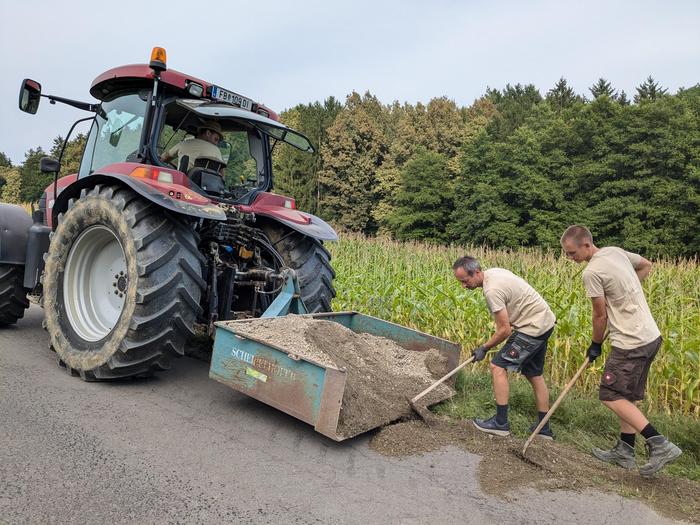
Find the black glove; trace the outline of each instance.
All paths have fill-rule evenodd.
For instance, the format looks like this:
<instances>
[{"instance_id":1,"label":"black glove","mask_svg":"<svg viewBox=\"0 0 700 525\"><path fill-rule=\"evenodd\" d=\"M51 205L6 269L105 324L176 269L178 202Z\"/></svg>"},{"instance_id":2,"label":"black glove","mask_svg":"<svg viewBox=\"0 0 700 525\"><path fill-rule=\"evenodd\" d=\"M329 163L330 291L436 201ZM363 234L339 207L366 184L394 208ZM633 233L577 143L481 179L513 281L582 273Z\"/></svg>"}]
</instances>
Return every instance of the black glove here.
<instances>
[{"instance_id":1,"label":"black glove","mask_svg":"<svg viewBox=\"0 0 700 525\"><path fill-rule=\"evenodd\" d=\"M474 359L474 362L477 362L483 360L486 355L487 351L486 347L483 345L481 345L473 351L472 355Z\"/></svg>"},{"instance_id":2,"label":"black glove","mask_svg":"<svg viewBox=\"0 0 700 525\"><path fill-rule=\"evenodd\" d=\"M595 361L595 359L601 355L602 343L591 342L591 343L586 353L586 355L591 363Z\"/></svg>"}]
</instances>

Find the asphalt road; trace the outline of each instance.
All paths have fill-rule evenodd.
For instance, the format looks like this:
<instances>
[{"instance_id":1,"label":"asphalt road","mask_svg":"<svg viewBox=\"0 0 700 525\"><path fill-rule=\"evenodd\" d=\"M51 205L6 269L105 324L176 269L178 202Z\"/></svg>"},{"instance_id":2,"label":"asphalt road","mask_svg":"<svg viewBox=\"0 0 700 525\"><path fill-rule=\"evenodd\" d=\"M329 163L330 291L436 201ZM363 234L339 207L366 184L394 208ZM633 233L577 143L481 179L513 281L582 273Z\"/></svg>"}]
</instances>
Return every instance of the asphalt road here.
<instances>
[{"instance_id":1,"label":"asphalt road","mask_svg":"<svg viewBox=\"0 0 700 525\"><path fill-rule=\"evenodd\" d=\"M479 457L453 448L426 455L399 459L382 457L369 449L367 435L338 444L315 433L311 427L209 379L206 363L186 358L178 361L171 370L154 379L111 383L86 383L58 368L55 356L47 347L47 335L41 328L42 310L33 305L16 327L0 330L0 523L408 523L473 523L477 524L568 523L672 523L639 502L608 494L527 491L501 500L482 493L475 475Z\"/></svg>"}]
</instances>

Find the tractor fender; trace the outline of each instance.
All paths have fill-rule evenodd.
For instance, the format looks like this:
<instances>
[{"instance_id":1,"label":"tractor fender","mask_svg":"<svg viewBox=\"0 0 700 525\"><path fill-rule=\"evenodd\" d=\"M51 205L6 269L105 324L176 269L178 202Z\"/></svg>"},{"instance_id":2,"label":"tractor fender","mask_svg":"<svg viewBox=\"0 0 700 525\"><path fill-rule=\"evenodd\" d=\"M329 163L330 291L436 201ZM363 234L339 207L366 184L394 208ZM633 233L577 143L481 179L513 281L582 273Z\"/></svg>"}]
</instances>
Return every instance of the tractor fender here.
<instances>
[{"instance_id":1,"label":"tractor fender","mask_svg":"<svg viewBox=\"0 0 700 525\"><path fill-rule=\"evenodd\" d=\"M298 210L294 207L293 200L288 197L267 192L262 192L257 195L252 203L247 205L239 205L239 209L246 213L251 213L280 223L311 238L321 241L334 241L339 238L333 228L327 223L317 216Z\"/></svg>"},{"instance_id":2,"label":"tractor fender","mask_svg":"<svg viewBox=\"0 0 700 525\"><path fill-rule=\"evenodd\" d=\"M281 223L291 229L299 232L307 236L320 241L334 241L338 239L337 234L330 225L318 217L314 215L302 212L297 212L298 215L302 215L309 222L300 222L296 220L291 220L279 213L264 211L255 211L256 215Z\"/></svg>"},{"instance_id":3,"label":"tractor fender","mask_svg":"<svg viewBox=\"0 0 700 525\"><path fill-rule=\"evenodd\" d=\"M0 203L0 263L21 265L25 265L26 249L29 230L33 222L31 217L27 211L20 206L4 203Z\"/></svg>"},{"instance_id":4,"label":"tractor fender","mask_svg":"<svg viewBox=\"0 0 700 525\"><path fill-rule=\"evenodd\" d=\"M163 208L176 213L204 219L219 220L226 220L226 213L216 205L210 202L206 204L192 204L184 200L171 197L150 184L129 175L110 173L95 173L77 180L65 188L57 197L52 210L53 226L57 225L58 214L66 211L70 199L78 197L83 189L93 187L99 184L122 184L130 188L144 198ZM193 191L183 187L183 190Z\"/></svg>"}]
</instances>

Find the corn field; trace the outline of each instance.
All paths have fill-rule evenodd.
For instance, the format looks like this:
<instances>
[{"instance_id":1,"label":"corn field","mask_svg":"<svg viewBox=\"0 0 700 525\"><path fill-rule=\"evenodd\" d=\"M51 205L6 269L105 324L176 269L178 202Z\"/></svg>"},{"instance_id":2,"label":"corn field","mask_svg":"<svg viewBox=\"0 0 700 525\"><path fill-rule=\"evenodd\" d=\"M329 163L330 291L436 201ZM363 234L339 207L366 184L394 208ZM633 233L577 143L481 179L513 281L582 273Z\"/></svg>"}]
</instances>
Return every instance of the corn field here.
<instances>
[{"instance_id":1,"label":"corn field","mask_svg":"<svg viewBox=\"0 0 700 525\"><path fill-rule=\"evenodd\" d=\"M582 363L591 336L591 307L580 276L584 266L575 264L559 254L535 249L499 250L482 247L433 246L419 243L401 243L383 239L344 234L338 242L327 244L337 275L335 285L338 294L332 306L336 311L354 310L378 317L460 343L466 353L486 340L495 329L480 289L464 290L452 275L452 263L463 254L477 257L484 268L503 266L524 278L546 299L559 320L550 343L545 375L549 383L562 387ZM700 416L700 261L694 260L657 260L644 286L648 302L664 338L664 343L652 367L648 381L647 404L650 409ZM604 361L600 358L579 380L578 389L594 393L597 389ZM486 362L478 364L486 370Z\"/></svg>"}]
</instances>

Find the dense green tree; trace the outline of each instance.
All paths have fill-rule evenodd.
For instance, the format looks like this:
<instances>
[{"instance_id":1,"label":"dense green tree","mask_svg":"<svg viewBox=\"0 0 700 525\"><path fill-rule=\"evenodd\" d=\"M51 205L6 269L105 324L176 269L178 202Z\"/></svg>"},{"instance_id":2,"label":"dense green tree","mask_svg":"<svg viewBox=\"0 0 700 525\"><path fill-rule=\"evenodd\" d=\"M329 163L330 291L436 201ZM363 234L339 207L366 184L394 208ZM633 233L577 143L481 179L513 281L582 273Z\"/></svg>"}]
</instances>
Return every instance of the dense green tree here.
<instances>
[{"instance_id":1,"label":"dense green tree","mask_svg":"<svg viewBox=\"0 0 700 525\"><path fill-rule=\"evenodd\" d=\"M6 182L0 189L0 201L16 204L20 204L22 202L21 193L21 176L19 168L13 167L0 167L0 177Z\"/></svg>"},{"instance_id":2,"label":"dense green tree","mask_svg":"<svg viewBox=\"0 0 700 525\"><path fill-rule=\"evenodd\" d=\"M486 98L495 105L496 111L488 126L490 136L497 140L505 138L517 129L531 114L536 106L542 102L542 96L534 85L530 84L524 86L520 84L513 86L509 84L501 91L494 89L487 89Z\"/></svg>"},{"instance_id":3,"label":"dense green tree","mask_svg":"<svg viewBox=\"0 0 700 525\"><path fill-rule=\"evenodd\" d=\"M44 190L50 183L53 179L53 175L49 174L42 174L40 171L40 159L47 155L39 145L36 150L30 149L25 155L25 159L20 169L21 177L21 200L24 202L35 202L39 200Z\"/></svg>"},{"instance_id":4,"label":"dense green tree","mask_svg":"<svg viewBox=\"0 0 700 525\"><path fill-rule=\"evenodd\" d=\"M615 99L616 97L616 93L609 82L605 79L601 77L589 90L594 98L595 99L601 96L606 96L610 98Z\"/></svg>"},{"instance_id":5,"label":"dense green tree","mask_svg":"<svg viewBox=\"0 0 700 525\"><path fill-rule=\"evenodd\" d=\"M347 97L344 108L338 113L334 122L327 130L327 142L321 151L323 167L319 174L320 187L319 210L323 217L334 221L340 228L367 233L374 233L378 228L373 216L373 212L379 200L376 185L377 170L381 167L388 148L386 137L386 109L373 95L366 93L363 97L354 92Z\"/></svg>"},{"instance_id":6,"label":"dense green tree","mask_svg":"<svg viewBox=\"0 0 700 525\"><path fill-rule=\"evenodd\" d=\"M279 146L275 148L273 159L275 178L275 191L294 197L299 208L314 213L318 213L318 198L320 190L319 173L322 168L322 157L319 152L327 145L327 129L334 121L343 104L333 97L330 97L322 103L317 102L306 105L298 105L282 113L281 118L284 123L305 134L316 148L316 153L311 155L289 146Z\"/></svg>"},{"instance_id":7,"label":"dense green tree","mask_svg":"<svg viewBox=\"0 0 700 525\"><path fill-rule=\"evenodd\" d=\"M406 162L413 158L416 151L421 149L438 153L444 156L448 163L448 170L454 178L457 172L456 158L465 139L466 128L463 114L455 103L445 97L432 99L427 106L419 103L414 107L410 105L392 107L392 113L397 116L395 125L396 131L385 160L377 173L378 189L378 204L374 211L375 221L383 227L391 229L387 217L391 215L397 204L397 192L401 184L401 171Z\"/></svg>"},{"instance_id":8,"label":"dense green tree","mask_svg":"<svg viewBox=\"0 0 700 525\"><path fill-rule=\"evenodd\" d=\"M447 232L454 196L454 181L445 155L422 148L417 149L411 160L406 163L401 170L401 185L396 197L396 206L387 219L397 238L404 240L419 240L443 243L449 242L450 238Z\"/></svg>"},{"instance_id":9,"label":"dense green tree","mask_svg":"<svg viewBox=\"0 0 700 525\"><path fill-rule=\"evenodd\" d=\"M79 171L80 164L87 137L85 134L79 133L73 139L69 140L64 149L64 139L60 136L55 138L51 149L49 155L61 161L61 175L75 174ZM61 152L63 152L63 156L61 159Z\"/></svg>"}]
</instances>

